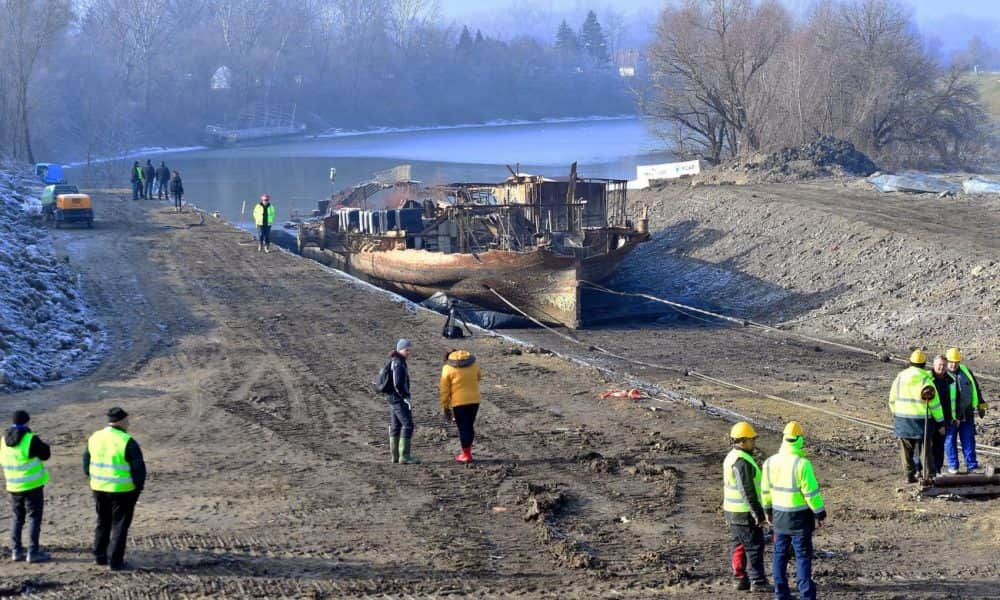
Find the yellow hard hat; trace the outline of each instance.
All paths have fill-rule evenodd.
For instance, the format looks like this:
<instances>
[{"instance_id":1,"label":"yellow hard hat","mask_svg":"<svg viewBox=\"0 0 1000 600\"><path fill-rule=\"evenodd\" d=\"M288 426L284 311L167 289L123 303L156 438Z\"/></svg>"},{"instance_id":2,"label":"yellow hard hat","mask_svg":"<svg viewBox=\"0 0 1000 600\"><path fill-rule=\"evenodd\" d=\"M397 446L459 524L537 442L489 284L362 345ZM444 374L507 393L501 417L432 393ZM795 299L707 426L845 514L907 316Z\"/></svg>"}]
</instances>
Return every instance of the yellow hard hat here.
<instances>
[{"instance_id":1,"label":"yellow hard hat","mask_svg":"<svg viewBox=\"0 0 1000 600\"><path fill-rule=\"evenodd\" d=\"M926 357L923 351L918 348L912 352L909 358L909 362L913 364L926 364Z\"/></svg>"},{"instance_id":2,"label":"yellow hard hat","mask_svg":"<svg viewBox=\"0 0 1000 600\"><path fill-rule=\"evenodd\" d=\"M952 347L947 350L946 355L946 360L950 362L958 363L962 361L962 356L960 351L958 348Z\"/></svg>"},{"instance_id":3,"label":"yellow hard hat","mask_svg":"<svg viewBox=\"0 0 1000 600\"><path fill-rule=\"evenodd\" d=\"M803 436L804 434L802 426L796 421L790 421L785 427L783 433L784 437L789 438L795 438Z\"/></svg>"},{"instance_id":4,"label":"yellow hard hat","mask_svg":"<svg viewBox=\"0 0 1000 600\"><path fill-rule=\"evenodd\" d=\"M739 422L734 424L730 431L730 438L735 440L742 439L753 439L758 437L756 432L750 424L746 422Z\"/></svg>"}]
</instances>

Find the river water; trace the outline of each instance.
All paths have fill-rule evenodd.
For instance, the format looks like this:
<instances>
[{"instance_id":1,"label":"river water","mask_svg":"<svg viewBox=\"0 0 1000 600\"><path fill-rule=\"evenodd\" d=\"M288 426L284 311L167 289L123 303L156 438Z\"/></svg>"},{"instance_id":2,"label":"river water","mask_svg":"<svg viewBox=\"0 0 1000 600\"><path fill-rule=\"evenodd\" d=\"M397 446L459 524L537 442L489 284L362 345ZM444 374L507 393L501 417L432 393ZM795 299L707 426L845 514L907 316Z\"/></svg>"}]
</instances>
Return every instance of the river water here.
<instances>
[{"instance_id":1,"label":"river water","mask_svg":"<svg viewBox=\"0 0 1000 600\"><path fill-rule=\"evenodd\" d=\"M185 199L205 210L216 211L238 223L244 201L248 212L263 192L269 193L282 221L294 212L307 213L331 193L369 179L373 172L406 163L412 165L412 178L431 184L463 181L500 182L509 174L504 165L520 165L521 171L553 176L568 175L570 164L576 160L580 176L635 179L635 165L669 161L663 141L652 132L647 123L637 118L616 118L543 123L487 125L404 131L383 131L294 140L257 146L197 150L148 156L158 166L161 160L181 173L186 190ZM328 179L331 167L338 171L335 184Z\"/></svg>"}]
</instances>

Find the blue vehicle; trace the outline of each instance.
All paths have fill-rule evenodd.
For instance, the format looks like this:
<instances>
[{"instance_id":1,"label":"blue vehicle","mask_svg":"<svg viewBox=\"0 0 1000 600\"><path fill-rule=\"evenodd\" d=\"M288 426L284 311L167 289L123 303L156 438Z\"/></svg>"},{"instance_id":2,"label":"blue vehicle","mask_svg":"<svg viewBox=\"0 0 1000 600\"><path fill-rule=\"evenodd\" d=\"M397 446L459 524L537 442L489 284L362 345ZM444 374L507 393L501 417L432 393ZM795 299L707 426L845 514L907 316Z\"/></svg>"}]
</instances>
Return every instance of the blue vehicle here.
<instances>
[{"instance_id":1,"label":"blue vehicle","mask_svg":"<svg viewBox=\"0 0 1000 600\"><path fill-rule=\"evenodd\" d=\"M35 174L40 180L46 184L62 184L66 183L63 171L62 165L55 163L37 163L35 166Z\"/></svg>"}]
</instances>

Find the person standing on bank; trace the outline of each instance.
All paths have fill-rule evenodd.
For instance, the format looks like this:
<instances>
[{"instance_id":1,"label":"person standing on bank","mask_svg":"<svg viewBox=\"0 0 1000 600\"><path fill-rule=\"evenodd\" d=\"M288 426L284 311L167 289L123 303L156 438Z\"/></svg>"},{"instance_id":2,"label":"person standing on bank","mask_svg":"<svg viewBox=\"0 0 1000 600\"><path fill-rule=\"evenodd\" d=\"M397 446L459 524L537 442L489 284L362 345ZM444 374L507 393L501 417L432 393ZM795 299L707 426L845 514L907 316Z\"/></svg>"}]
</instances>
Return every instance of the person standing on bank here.
<instances>
[{"instance_id":1,"label":"person standing on bank","mask_svg":"<svg viewBox=\"0 0 1000 600\"><path fill-rule=\"evenodd\" d=\"M113 572L130 568L124 560L128 530L131 524L136 503L144 487L146 475L146 469L139 444L127 433L129 423L128 415L122 408L114 407L107 412L108 426L96 432L89 438L83 458L84 473L89 478L95 501L97 517L94 545L95 562L99 565L108 565Z\"/></svg>"},{"instance_id":2,"label":"person standing on bank","mask_svg":"<svg viewBox=\"0 0 1000 600\"><path fill-rule=\"evenodd\" d=\"M156 180L156 169L152 164L151 160L147 159L147 164L143 167L144 183L144 198L148 200L153 200L154 181Z\"/></svg>"},{"instance_id":3,"label":"person standing on bank","mask_svg":"<svg viewBox=\"0 0 1000 600\"><path fill-rule=\"evenodd\" d=\"M481 377L481 371L475 357L469 351L452 349L446 355L440 379L440 400L445 420L454 422L458 429L461 447L461 453L456 456L455 460L462 463L470 463L472 459L472 447L475 437L474 425L481 400L479 384Z\"/></svg>"},{"instance_id":4,"label":"person standing on bank","mask_svg":"<svg viewBox=\"0 0 1000 600\"><path fill-rule=\"evenodd\" d=\"M792 600L787 575L787 566L793 552L796 560L796 581L801 600L817 600L816 585L812 578L813 534L817 527L822 527L827 515L823 498L811 462L804 453L804 430L798 422L790 421L783 430L783 442L778 452L766 460L762 467L761 492L762 504L774 533L772 572L776 600Z\"/></svg>"},{"instance_id":5,"label":"person standing on bank","mask_svg":"<svg viewBox=\"0 0 1000 600\"><path fill-rule=\"evenodd\" d=\"M136 201L141 198L144 191L143 176L143 170L138 161L134 161L131 171L131 177L130 181L132 185L132 200Z\"/></svg>"},{"instance_id":6,"label":"person standing on bank","mask_svg":"<svg viewBox=\"0 0 1000 600\"><path fill-rule=\"evenodd\" d=\"M164 161L161 161L161 165L156 170L156 175L157 187L156 185L157 196L159 200L169 199L169 191L168 186L171 175L170 169L166 166Z\"/></svg>"},{"instance_id":7,"label":"person standing on bank","mask_svg":"<svg viewBox=\"0 0 1000 600\"><path fill-rule=\"evenodd\" d=\"M182 212L182 199L184 192L183 182L178 171L174 170L169 181L169 193L173 200L175 208L175 212Z\"/></svg>"},{"instance_id":8,"label":"person standing on bank","mask_svg":"<svg viewBox=\"0 0 1000 600\"><path fill-rule=\"evenodd\" d=\"M27 424L31 418L25 410L16 410L13 414L13 423L0 442L0 455L12 512L10 536L13 561L26 560L31 563L50 561L50 555L40 549L40 535L44 505L44 487L50 478L43 462L51 457L50 447L31 431ZM26 515L29 521L29 546L26 554L22 545L22 533Z\"/></svg>"},{"instance_id":9,"label":"person standing on bank","mask_svg":"<svg viewBox=\"0 0 1000 600\"><path fill-rule=\"evenodd\" d=\"M268 194L261 195L261 202L256 205L253 212L255 223L258 229L258 251L270 252L270 231L275 218L275 210L274 206L270 204L270 199Z\"/></svg>"},{"instance_id":10,"label":"person standing on bank","mask_svg":"<svg viewBox=\"0 0 1000 600\"><path fill-rule=\"evenodd\" d=\"M977 379L969 368L962 362L963 358L959 349L953 347L946 352L947 371L954 380L954 389L951 419L945 437L945 457L948 474L957 474L959 465L957 445L960 439L967 473L981 473L976 454L975 421L976 412L981 419L986 416L987 405Z\"/></svg>"},{"instance_id":11,"label":"person standing on bank","mask_svg":"<svg viewBox=\"0 0 1000 600\"><path fill-rule=\"evenodd\" d=\"M407 360L412 351L412 343L405 339L400 339L397 343L395 349L390 355L390 366L392 381L392 391L387 394L387 398L391 411L390 434L390 450L393 463L410 464L420 463L411 454L411 442L414 429Z\"/></svg>"},{"instance_id":12,"label":"person standing on bank","mask_svg":"<svg viewBox=\"0 0 1000 600\"><path fill-rule=\"evenodd\" d=\"M766 518L761 499L761 486L762 472L753 456L757 434L753 427L747 422L737 422L730 430L731 449L723 462L723 508L725 520L729 524L731 535L731 563L735 579L735 589L741 591L770 592L771 588L764 570L765 538L763 528Z\"/></svg>"}]
</instances>

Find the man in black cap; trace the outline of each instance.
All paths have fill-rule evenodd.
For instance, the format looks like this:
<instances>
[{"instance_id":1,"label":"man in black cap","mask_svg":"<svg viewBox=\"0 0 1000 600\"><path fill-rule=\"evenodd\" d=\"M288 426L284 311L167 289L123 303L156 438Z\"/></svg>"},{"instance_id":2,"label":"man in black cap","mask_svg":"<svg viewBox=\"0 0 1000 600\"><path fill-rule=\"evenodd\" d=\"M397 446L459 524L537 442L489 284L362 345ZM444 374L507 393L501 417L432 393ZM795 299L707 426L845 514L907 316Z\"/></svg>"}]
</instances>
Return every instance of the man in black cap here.
<instances>
[{"instance_id":1,"label":"man in black cap","mask_svg":"<svg viewBox=\"0 0 1000 600\"><path fill-rule=\"evenodd\" d=\"M118 406L107 411L108 426L94 433L89 439L83 458L84 470L94 494L97 516L95 532L94 550L96 565L108 565L112 571L126 570L128 566L124 560L127 535L137 501L145 483L146 470L140 447L127 432L129 422L127 413Z\"/></svg>"},{"instance_id":2,"label":"man in black cap","mask_svg":"<svg viewBox=\"0 0 1000 600\"><path fill-rule=\"evenodd\" d=\"M27 424L31 417L25 410L16 410L13 414L13 423L0 441L0 456L13 516L10 532L11 538L12 560L17 561L26 560L33 563L49 561L50 555L40 549L39 542L44 503L44 487L50 477L43 463L51 457L50 447L31 431ZM29 520L29 546L26 554L22 545L22 534L26 513Z\"/></svg>"}]
</instances>

